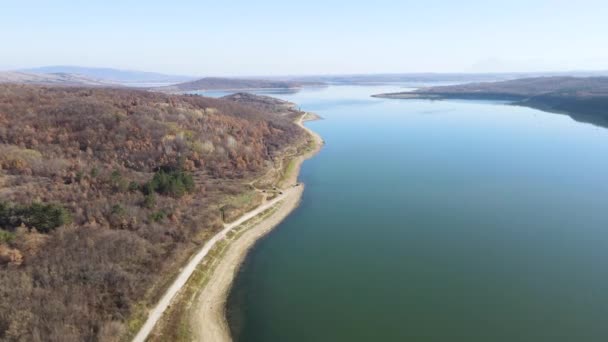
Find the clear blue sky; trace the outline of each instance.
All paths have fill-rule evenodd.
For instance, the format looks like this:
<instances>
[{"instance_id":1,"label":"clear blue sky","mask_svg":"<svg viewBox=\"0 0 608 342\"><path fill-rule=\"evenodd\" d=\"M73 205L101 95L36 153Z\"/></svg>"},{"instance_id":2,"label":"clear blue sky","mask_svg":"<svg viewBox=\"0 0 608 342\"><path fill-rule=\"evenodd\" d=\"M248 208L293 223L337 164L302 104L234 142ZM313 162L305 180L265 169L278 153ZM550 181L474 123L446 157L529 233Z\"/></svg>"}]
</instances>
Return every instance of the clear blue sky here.
<instances>
[{"instance_id":1,"label":"clear blue sky","mask_svg":"<svg viewBox=\"0 0 608 342\"><path fill-rule=\"evenodd\" d=\"M483 0L349 1L314 0L302 1L227 1L132 1L5 0L0 6L0 37L3 48L0 54L0 69L53 65L101 66L197 75L260 75L413 72L526 71L608 69L608 1L522 0L500 1Z\"/></svg>"}]
</instances>

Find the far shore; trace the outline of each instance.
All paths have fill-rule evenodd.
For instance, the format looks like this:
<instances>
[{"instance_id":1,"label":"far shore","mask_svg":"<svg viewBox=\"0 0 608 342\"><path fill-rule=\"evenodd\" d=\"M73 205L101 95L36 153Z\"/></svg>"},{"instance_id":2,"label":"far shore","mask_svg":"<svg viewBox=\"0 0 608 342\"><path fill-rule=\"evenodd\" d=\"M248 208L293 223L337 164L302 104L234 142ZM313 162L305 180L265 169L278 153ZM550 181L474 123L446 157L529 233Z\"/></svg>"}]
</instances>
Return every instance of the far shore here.
<instances>
[{"instance_id":1,"label":"far shore","mask_svg":"<svg viewBox=\"0 0 608 342\"><path fill-rule=\"evenodd\" d=\"M212 341L217 342L232 341L230 331L226 317L226 301L235 276L247 253L257 240L268 233L279 224L298 206L305 187L301 185L284 190L284 199L278 204L274 213L245 231L239 238L229 244L227 250L213 271L207 284L200 290L190 318L190 326L193 333L192 338L196 341ZM300 118L297 123L312 136L315 142L315 148L304 155L299 156L294 160L295 168L283 183L290 184L296 184L302 162L313 156L321 149L323 142L320 136L302 124L307 116L316 117L307 113Z\"/></svg>"}]
</instances>

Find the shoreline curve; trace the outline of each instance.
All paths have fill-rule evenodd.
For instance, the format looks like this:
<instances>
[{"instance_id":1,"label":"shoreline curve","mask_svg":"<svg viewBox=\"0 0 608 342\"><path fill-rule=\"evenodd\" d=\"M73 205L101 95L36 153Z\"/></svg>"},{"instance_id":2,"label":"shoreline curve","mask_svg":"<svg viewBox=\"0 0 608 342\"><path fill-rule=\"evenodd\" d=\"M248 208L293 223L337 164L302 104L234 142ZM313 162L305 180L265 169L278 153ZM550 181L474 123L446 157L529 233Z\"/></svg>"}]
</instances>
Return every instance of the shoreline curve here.
<instances>
[{"instance_id":1,"label":"shoreline curve","mask_svg":"<svg viewBox=\"0 0 608 342\"><path fill-rule=\"evenodd\" d=\"M299 205L304 189L304 184L284 190L285 195L275 212L267 218L256 224L243 233L237 240L231 242L227 250L215 268L208 282L200 291L194 304L195 308L190 318L190 325L194 341L230 342L232 338L226 316L226 302L236 274L249 251L259 239L268 233L283 221ZM324 143L321 137L316 133L303 125L308 113L301 117L296 123L308 133L316 143L313 150L294 159L295 167L286 182L290 184L296 184L302 163L319 152Z\"/></svg>"}]
</instances>

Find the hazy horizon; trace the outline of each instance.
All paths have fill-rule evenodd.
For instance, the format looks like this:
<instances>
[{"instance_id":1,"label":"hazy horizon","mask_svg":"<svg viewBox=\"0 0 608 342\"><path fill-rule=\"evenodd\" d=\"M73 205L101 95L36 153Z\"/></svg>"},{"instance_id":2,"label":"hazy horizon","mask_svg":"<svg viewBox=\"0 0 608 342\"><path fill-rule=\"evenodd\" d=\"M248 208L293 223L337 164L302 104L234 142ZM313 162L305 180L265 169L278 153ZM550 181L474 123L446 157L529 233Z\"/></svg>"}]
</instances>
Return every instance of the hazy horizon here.
<instances>
[{"instance_id":1,"label":"hazy horizon","mask_svg":"<svg viewBox=\"0 0 608 342\"><path fill-rule=\"evenodd\" d=\"M315 0L302 5L277 1L224 3L186 1L177 6L158 1L136 2L107 1L95 4L62 0L51 3L34 0L5 4L0 19L4 44L11 47L0 56L0 71L55 65L69 65L112 68L198 76L257 76L414 73L494 73L608 70L608 45L604 44L608 26L604 18L608 4L602 1L513 1L509 3L491 3L473 0L456 3L446 1L416 2L379 1L372 4L355 4L338 0L329 4Z\"/></svg>"},{"instance_id":2,"label":"hazy horizon","mask_svg":"<svg viewBox=\"0 0 608 342\"><path fill-rule=\"evenodd\" d=\"M114 67L102 65L39 65L30 67L20 67L6 68L0 67L0 72L6 72L10 71L17 72L30 72L35 69L40 68L77 68L100 69L109 69L127 72L137 72L165 74L169 76L198 77L205 78L205 77L254 78L262 78L266 77L271 78L296 77L324 77L347 76L370 76L393 75L431 75L435 74L440 75L499 75L503 74L508 75L515 75L520 74L524 75L547 74L562 74L566 75L571 74L585 73L603 75L608 72L608 68L604 69L580 69L558 70L540 70L518 71L487 71L483 72L469 71L440 72L434 71L398 72L371 72L335 73L297 73L275 74L242 74L238 75L228 74L199 74L177 73L166 72L155 70L145 70L133 68Z\"/></svg>"}]
</instances>

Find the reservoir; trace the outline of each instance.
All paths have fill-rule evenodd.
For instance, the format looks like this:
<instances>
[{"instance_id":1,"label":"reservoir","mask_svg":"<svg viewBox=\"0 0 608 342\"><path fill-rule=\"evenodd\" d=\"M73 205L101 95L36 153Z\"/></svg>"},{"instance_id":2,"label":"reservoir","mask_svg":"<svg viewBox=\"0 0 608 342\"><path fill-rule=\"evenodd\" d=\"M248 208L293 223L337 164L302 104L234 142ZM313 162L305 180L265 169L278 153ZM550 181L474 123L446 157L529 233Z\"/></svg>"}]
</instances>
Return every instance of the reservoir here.
<instances>
[{"instance_id":1,"label":"reservoir","mask_svg":"<svg viewBox=\"0 0 608 342\"><path fill-rule=\"evenodd\" d=\"M327 143L319 154L304 163L299 178L306 186L301 205L280 225L253 247L236 279L228 301L228 318L236 341L572 341L608 341L608 129L574 121L571 117L497 102L405 100L377 99L369 95L402 90L399 86L332 86L325 88L270 95L286 99L325 118L306 125L322 136Z\"/></svg>"}]
</instances>

